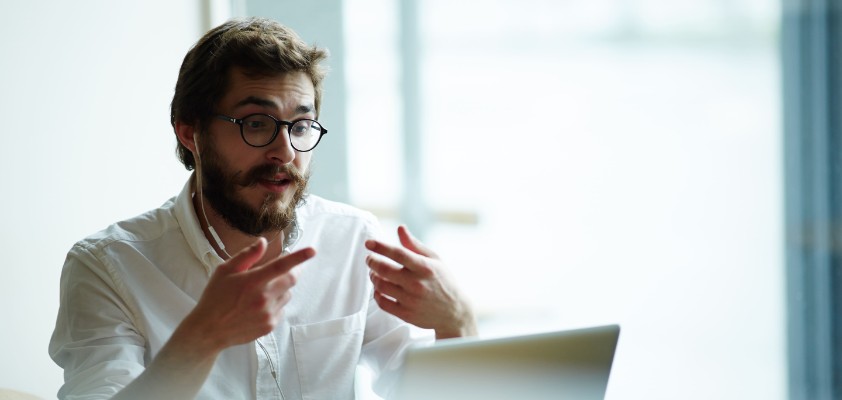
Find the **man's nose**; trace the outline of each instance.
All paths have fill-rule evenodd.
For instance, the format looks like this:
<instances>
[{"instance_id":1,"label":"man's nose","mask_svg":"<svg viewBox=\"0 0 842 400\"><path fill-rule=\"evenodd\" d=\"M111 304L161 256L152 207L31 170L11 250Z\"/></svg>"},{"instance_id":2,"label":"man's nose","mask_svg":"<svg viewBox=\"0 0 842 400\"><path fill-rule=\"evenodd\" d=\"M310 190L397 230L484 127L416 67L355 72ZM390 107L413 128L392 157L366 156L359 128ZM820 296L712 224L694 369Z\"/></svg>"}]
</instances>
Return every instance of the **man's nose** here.
<instances>
[{"instance_id":1,"label":"man's nose","mask_svg":"<svg viewBox=\"0 0 842 400\"><path fill-rule=\"evenodd\" d=\"M273 142L268 145L266 155L271 161L278 162L285 164L291 163L296 157L295 151L291 144L288 131L289 127L286 125L279 126L279 131Z\"/></svg>"}]
</instances>

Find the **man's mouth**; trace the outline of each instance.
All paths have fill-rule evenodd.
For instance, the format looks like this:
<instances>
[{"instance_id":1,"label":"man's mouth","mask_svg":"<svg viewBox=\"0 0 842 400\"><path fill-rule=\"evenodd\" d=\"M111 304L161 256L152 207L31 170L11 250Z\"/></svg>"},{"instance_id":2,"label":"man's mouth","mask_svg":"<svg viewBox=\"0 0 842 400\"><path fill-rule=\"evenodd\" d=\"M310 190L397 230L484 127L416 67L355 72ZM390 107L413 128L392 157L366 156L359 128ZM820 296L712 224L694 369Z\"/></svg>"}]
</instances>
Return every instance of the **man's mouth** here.
<instances>
[{"instance_id":1,"label":"man's mouth","mask_svg":"<svg viewBox=\"0 0 842 400\"><path fill-rule=\"evenodd\" d=\"M267 188L273 191L281 191L287 188L293 181L286 176L273 176L275 177L270 177L259 179L259 183L265 188Z\"/></svg>"},{"instance_id":2,"label":"man's mouth","mask_svg":"<svg viewBox=\"0 0 842 400\"><path fill-rule=\"evenodd\" d=\"M293 181L288 178L270 178L268 179L262 179L259 181L272 185L286 185Z\"/></svg>"},{"instance_id":3,"label":"man's mouth","mask_svg":"<svg viewBox=\"0 0 842 400\"><path fill-rule=\"evenodd\" d=\"M278 193L282 192L290 188L306 185L306 179L303 179L295 168L290 165L285 166L271 165L267 164L254 168L246 174L241 185L247 187L256 185L262 188Z\"/></svg>"}]
</instances>

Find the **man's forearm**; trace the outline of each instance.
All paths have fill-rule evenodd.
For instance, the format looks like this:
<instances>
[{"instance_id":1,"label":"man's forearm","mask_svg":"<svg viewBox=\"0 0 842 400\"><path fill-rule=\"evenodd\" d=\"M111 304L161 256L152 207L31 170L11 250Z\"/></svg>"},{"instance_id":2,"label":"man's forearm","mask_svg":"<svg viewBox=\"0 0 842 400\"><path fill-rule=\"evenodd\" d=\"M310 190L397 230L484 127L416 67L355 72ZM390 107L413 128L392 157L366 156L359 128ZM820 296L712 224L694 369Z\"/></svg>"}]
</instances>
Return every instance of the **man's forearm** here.
<instances>
[{"instance_id":1,"label":"man's forearm","mask_svg":"<svg viewBox=\"0 0 842 400\"><path fill-rule=\"evenodd\" d=\"M202 334L200 329L194 326L189 316L179 326L161 350L147 367L145 371L115 396L113 400L166 399L191 399L195 397L206 380L221 350L216 343L211 342L210 335Z\"/></svg>"}]
</instances>

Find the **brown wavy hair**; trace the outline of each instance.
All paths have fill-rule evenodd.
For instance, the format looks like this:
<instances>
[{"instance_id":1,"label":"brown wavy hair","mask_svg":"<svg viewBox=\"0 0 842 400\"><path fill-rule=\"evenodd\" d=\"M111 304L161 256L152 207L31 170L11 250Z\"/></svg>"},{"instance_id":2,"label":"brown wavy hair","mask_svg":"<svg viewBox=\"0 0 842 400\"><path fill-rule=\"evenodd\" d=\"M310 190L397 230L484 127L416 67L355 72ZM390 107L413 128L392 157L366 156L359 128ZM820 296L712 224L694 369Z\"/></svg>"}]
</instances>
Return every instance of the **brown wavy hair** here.
<instances>
[{"instance_id":1,"label":"brown wavy hair","mask_svg":"<svg viewBox=\"0 0 842 400\"><path fill-rule=\"evenodd\" d=\"M254 76L271 76L291 72L304 72L310 77L315 89L315 109L318 117L321 102L322 84L327 69L319 64L328 56L327 50L308 45L295 32L273 20L262 18L248 18L231 20L207 32L187 53L180 69L171 106L171 124L175 127L176 120L194 126L199 132L207 125L214 114L216 105L228 89L230 71L232 67L242 68L247 74ZM188 170L196 169L194 155L178 141L175 153Z\"/></svg>"}]
</instances>

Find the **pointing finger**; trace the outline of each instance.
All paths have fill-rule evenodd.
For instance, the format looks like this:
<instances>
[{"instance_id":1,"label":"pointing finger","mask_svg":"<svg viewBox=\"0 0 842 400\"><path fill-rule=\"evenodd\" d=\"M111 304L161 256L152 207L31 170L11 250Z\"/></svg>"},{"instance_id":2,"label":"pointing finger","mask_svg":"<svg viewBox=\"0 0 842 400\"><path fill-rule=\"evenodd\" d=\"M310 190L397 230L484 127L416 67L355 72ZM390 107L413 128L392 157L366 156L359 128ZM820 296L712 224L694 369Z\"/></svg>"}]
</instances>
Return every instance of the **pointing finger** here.
<instances>
[{"instance_id":1,"label":"pointing finger","mask_svg":"<svg viewBox=\"0 0 842 400\"><path fill-rule=\"evenodd\" d=\"M243 249L220 266L219 269L233 273L243 272L253 267L255 263L263 257L267 247L267 243L265 238L260 237L251 245Z\"/></svg>"},{"instance_id":2,"label":"pointing finger","mask_svg":"<svg viewBox=\"0 0 842 400\"><path fill-rule=\"evenodd\" d=\"M306 261L315 256L316 252L313 248L308 247L278 258L265 264L251 270L254 274L255 279L263 281L267 281L289 272L292 268Z\"/></svg>"}]
</instances>

